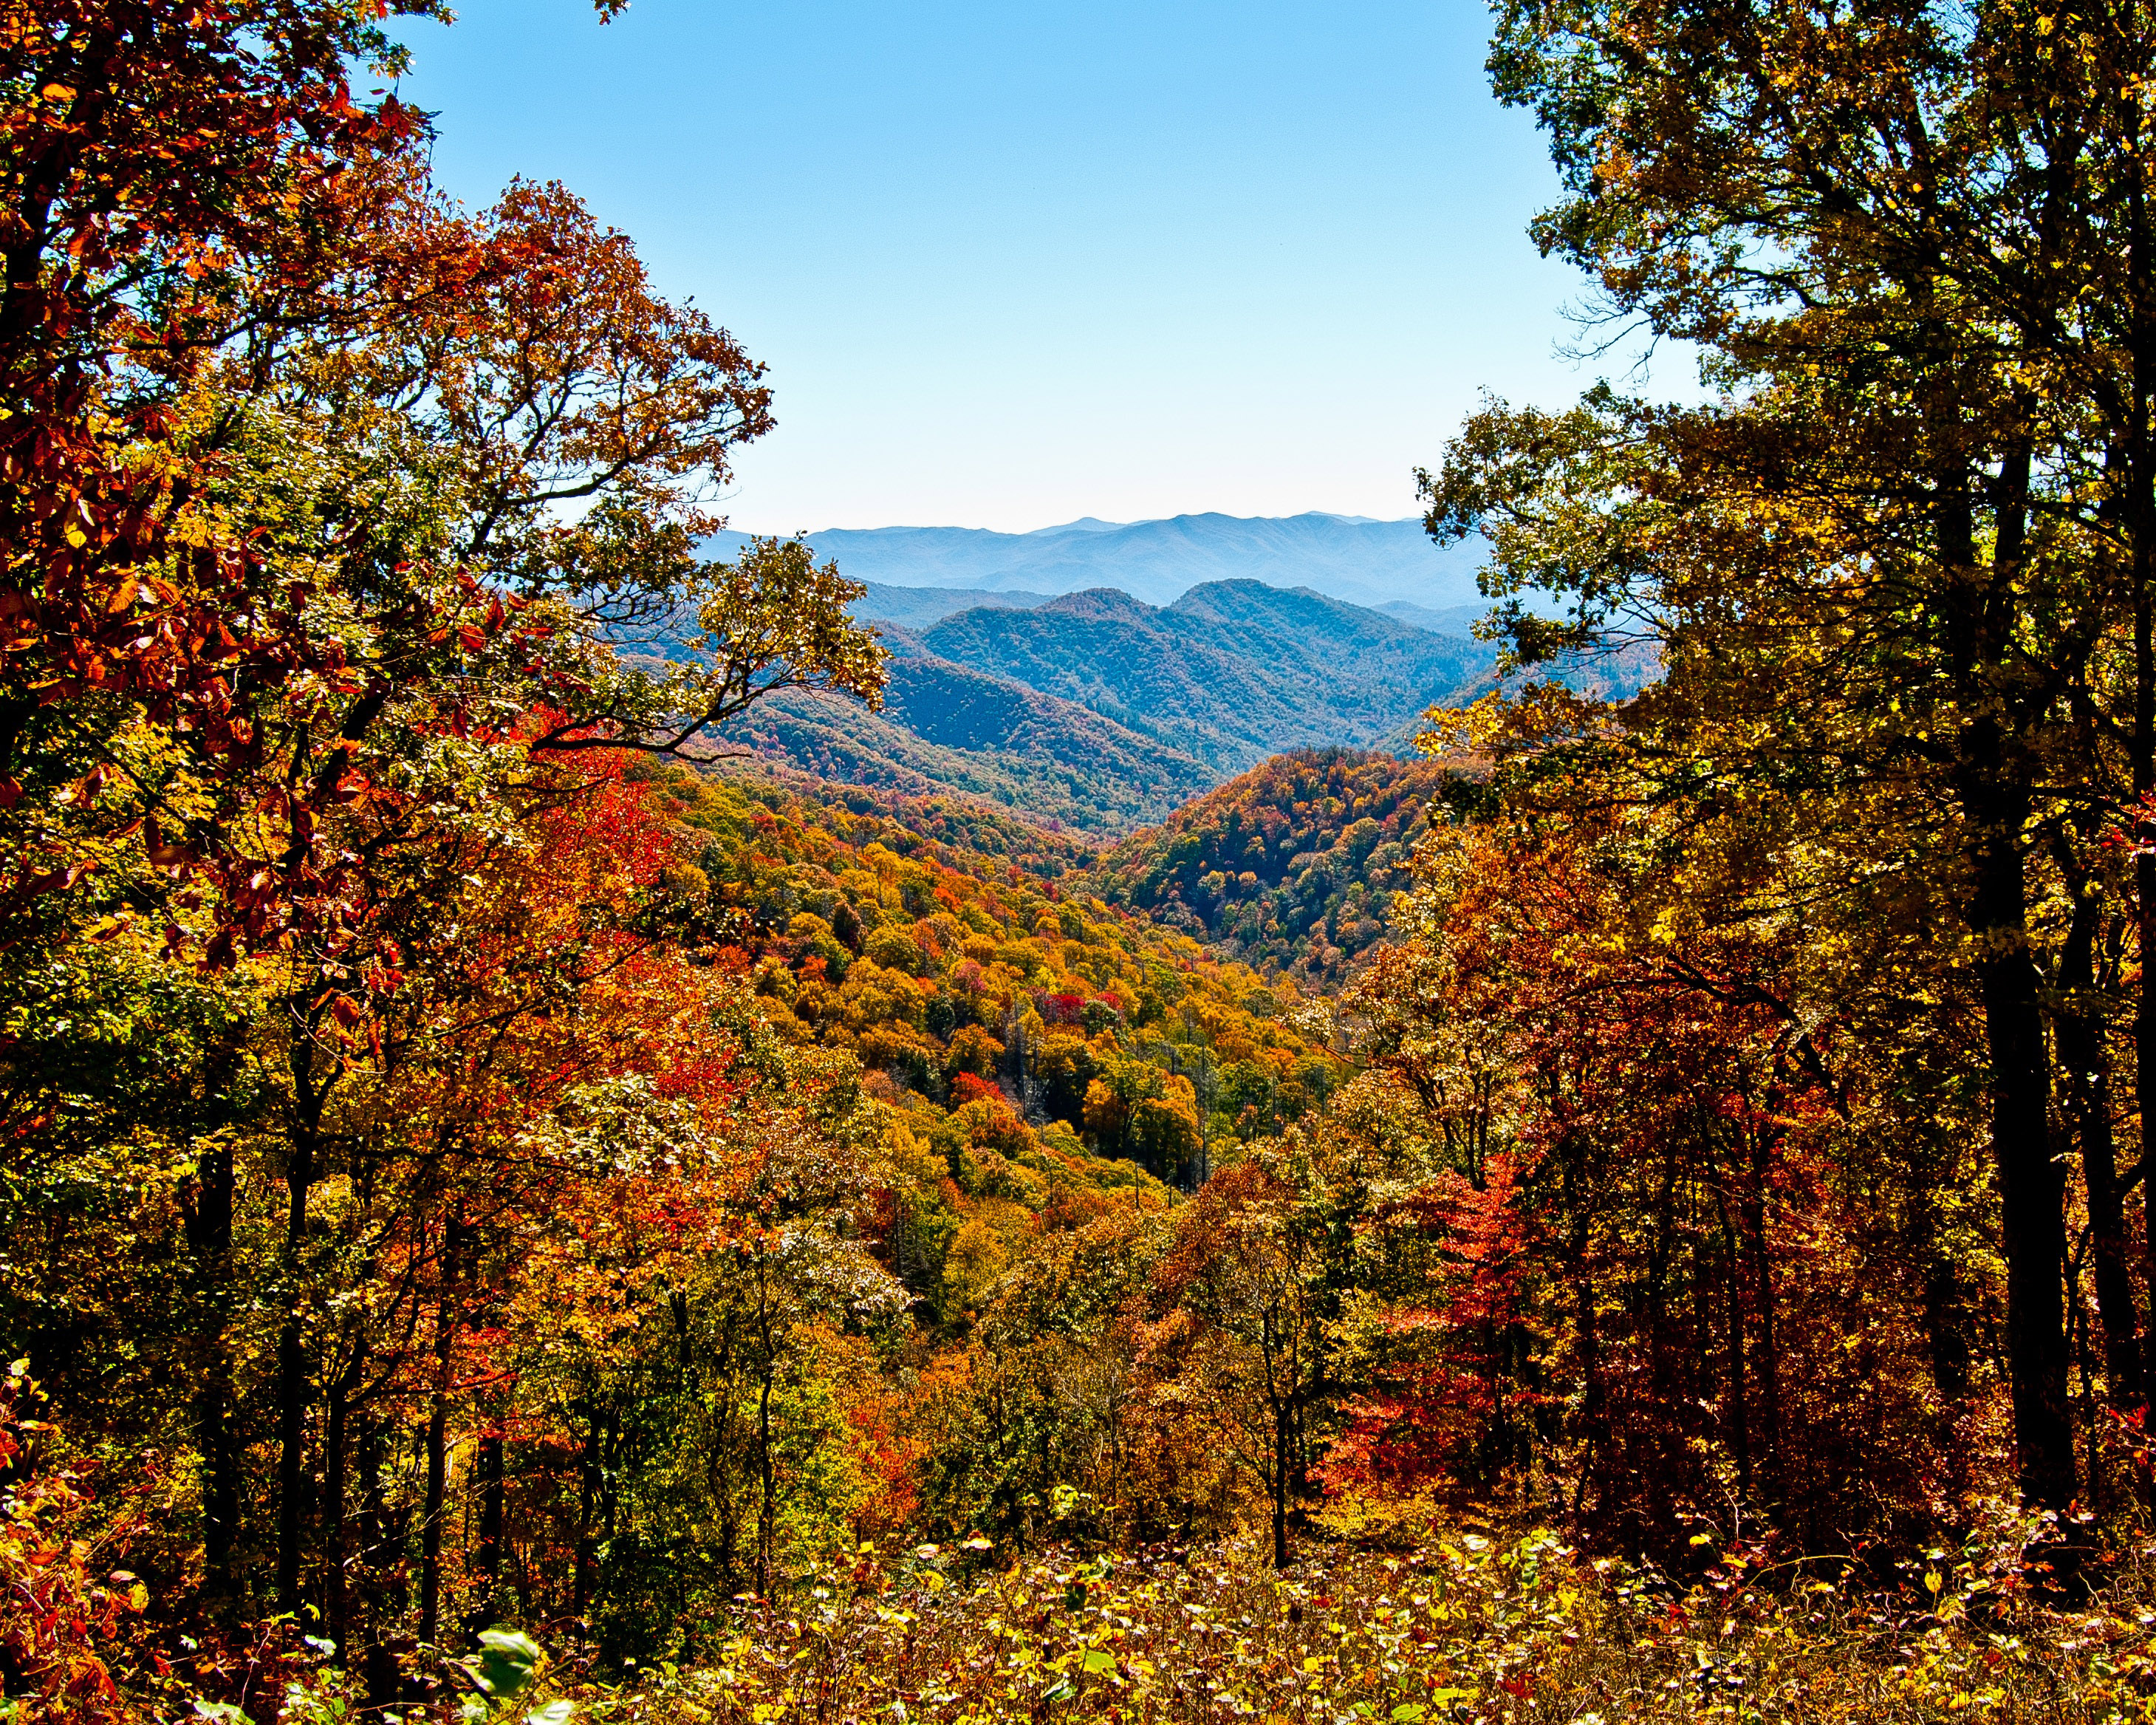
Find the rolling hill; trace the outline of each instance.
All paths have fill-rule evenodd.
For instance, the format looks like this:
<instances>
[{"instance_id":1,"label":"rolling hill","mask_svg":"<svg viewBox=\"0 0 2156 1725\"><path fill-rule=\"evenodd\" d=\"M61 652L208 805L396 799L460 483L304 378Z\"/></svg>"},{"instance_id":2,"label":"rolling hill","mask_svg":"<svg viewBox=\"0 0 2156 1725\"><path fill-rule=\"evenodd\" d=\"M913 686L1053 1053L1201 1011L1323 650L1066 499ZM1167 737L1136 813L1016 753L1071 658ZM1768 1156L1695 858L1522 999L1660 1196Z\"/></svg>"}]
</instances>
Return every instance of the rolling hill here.
<instances>
[{"instance_id":1,"label":"rolling hill","mask_svg":"<svg viewBox=\"0 0 2156 1725\"><path fill-rule=\"evenodd\" d=\"M1279 755L1174 812L1164 823L1122 839L1087 872L1101 898L1182 928L1221 955L1273 975L1285 971L1317 989L1335 987L1386 932L1392 895L1409 885L1412 850L1449 770L1435 762L1336 748Z\"/></svg>"},{"instance_id":2,"label":"rolling hill","mask_svg":"<svg viewBox=\"0 0 2156 1725\"><path fill-rule=\"evenodd\" d=\"M906 632L891 628L885 637L894 650L883 713L876 714L851 699L797 692L770 697L723 731L718 740L820 778L916 797L953 792L1049 824L1111 834L1157 819L1218 781L1220 774L1208 764L1079 705L928 654Z\"/></svg>"},{"instance_id":3,"label":"rolling hill","mask_svg":"<svg viewBox=\"0 0 2156 1725\"><path fill-rule=\"evenodd\" d=\"M1205 583L1158 609L1119 591L1096 589L1062 597L1027 611L979 608L949 616L921 633L921 643L934 655L1077 704L1229 775L1280 751L1340 744L1373 747L1395 735L1425 708L1471 685L1486 673L1495 655L1486 644L1441 634L1306 590L1285 592L1250 580Z\"/></svg>"}]
</instances>

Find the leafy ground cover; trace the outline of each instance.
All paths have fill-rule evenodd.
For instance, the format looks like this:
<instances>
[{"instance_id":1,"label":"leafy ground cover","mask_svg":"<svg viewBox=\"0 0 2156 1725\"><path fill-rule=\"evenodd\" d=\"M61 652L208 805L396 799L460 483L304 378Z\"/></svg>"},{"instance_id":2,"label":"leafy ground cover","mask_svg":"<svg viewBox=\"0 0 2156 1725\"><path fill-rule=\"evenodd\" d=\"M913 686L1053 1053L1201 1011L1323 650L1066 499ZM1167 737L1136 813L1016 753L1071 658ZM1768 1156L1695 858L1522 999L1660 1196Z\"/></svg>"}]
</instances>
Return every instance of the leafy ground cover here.
<instances>
[{"instance_id":1,"label":"leafy ground cover","mask_svg":"<svg viewBox=\"0 0 2156 1725\"><path fill-rule=\"evenodd\" d=\"M1606 1559L1587 1561L1552 1532L1457 1531L1391 1551L1322 1546L1286 1572L1272 1570L1262 1547L1232 1543L1199 1553L1161 1547L1114 1558L1052 1549L1011 1563L990 1550L920 1547L887 1569L872 1556L783 1604L747 1609L723 1661L695 1670L662 1666L637 1684L567 1686L594 1719L639 1722L918 1720L971 1725L1019 1720L1348 1722L1703 1720L1760 1721L2121 1720L2148 1718L2156 1684L2150 1553L2122 1553L2096 1594L2069 1604L2049 1572L2025 1566L2020 1543L2033 1528L2009 1521L1887 1587L1852 1563L1768 1566L1757 1551L1725 1550L1689 1584Z\"/></svg>"}]
</instances>

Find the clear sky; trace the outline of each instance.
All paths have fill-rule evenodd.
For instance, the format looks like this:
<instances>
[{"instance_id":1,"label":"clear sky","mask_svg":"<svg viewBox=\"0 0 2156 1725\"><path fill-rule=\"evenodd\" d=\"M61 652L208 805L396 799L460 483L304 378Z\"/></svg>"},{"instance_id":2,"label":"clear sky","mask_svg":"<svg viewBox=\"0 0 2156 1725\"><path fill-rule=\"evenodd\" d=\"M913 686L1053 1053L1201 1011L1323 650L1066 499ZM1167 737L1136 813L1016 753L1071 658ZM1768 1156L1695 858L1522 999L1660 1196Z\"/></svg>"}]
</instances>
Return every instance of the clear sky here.
<instances>
[{"instance_id":1,"label":"clear sky","mask_svg":"<svg viewBox=\"0 0 2156 1725\"><path fill-rule=\"evenodd\" d=\"M1522 230L1555 185L1532 121L1496 105L1481 70L1489 15L1464 1L1032 0L987 6L966 0L642 0L603 28L587 0L462 0L454 27L411 26L417 64L402 93L439 115L438 177L467 203L486 203L512 174L562 180L636 241L663 292L697 300L770 366L778 429L742 454L732 511L737 527L771 531L906 523L1029 529L1086 515L1129 521L1209 509L1250 516L1317 509L1394 518L1415 512L1413 479L1485 389L1557 405L1590 380L1558 352L1583 280L1537 256Z\"/></svg>"}]
</instances>

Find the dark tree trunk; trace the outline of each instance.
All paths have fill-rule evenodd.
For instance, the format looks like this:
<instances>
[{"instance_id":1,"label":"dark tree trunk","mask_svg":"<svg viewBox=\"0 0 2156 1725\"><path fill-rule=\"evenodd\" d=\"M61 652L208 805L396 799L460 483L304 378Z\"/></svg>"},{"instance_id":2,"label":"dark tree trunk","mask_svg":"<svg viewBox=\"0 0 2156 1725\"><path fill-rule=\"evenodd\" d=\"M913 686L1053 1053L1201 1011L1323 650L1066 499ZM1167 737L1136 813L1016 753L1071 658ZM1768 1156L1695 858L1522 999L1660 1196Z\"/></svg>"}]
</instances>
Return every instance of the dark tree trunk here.
<instances>
[{"instance_id":1,"label":"dark tree trunk","mask_svg":"<svg viewBox=\"0 0 2156 1725\"><path fill-rule=\"evenodd\" d=\"M347 1663L352 1630L349 1593L350 1556L346 1542L347 1513L346 1473L352 1394L358 1383L362 1355L356 1348L350 1363L328 1388L324 1425L322 1516L323 1561L322 1611L341 1663Z\"/></svg>"},{"instance_id":2,"label":"dark tree trunk","mask_svg":"<svg viewBox=\"0 0 2156 1725\"><path fill-rule=\"evenodd\" d=\"M2094 999L2094 936L2101 915L2101 901L2091 895L2078 904L2062 956L2061 978L2064 996L2056 1025L2057 1054L2067 1082L2067 1116L2080 1145L2090 1224L2093 1276L2098 1312L2103 1330L2107 1399L2120 1408L2138 1405L2143 1399L2136 1306L2128 1265L2129 1248L2117 1164L2109 1055Z\"/></svg>"},{"instance_id":3,"label":"dark tree trunk","mask_svg":"<svg viewBox=\"0 0 2156 1725\"><path fill-rule=\"evenodd\" d=\"M2134 310L2130 416L2123 459L2134 639L2133 707L2128 763L2134 797L2145 809L2156 797L2156 436L2152 436L2152 403L2156 398L2156 273L2152 270L2146 198L2142 173L2136 170L2128 183L2127 253L2130 300ZM2156 1165L2150 1163L2151 1137L2156 1135L2156 853L2145 851L2135 859L2133 878L2141 983L2135 1009L2135 1102L2141 1122L2139 1149L2143 1168L2144 1253L2151 1319L2144 1329L2142 1386L2156 1389ZM2145 845L2156 839L2156 824L2138 823L2135 834Z\"/></svg>"},{"instance_id":4,"label":"dark tree trunk","mask_svg":"<svg viewBox=\"0 0 2156 1725\"><path fill-rule=\"evenodd\" d=\"M382 1428L380 1421L362 1412L357 1443L360 1502L357 1527L360 1609L357 1637L365 1644L361 1665L368 1704L377 1710L390 1707L403 1700L403 1676L385 1632L403 1596L393 1594L388 1579L398 1572L396 1543L383 1495L382 1476Z\"/></svg>"},{"instance_id":5,"label":"dark tree trunk","mask_svg":"<svg viewBox=\"0 0 2156 1725\"><path fill-rule=\"evenodd\" d=\"M1283 1401L1276 1410L1275 1425L1275 1463L1273 1470L1272 1511L1273 1560L1276 1569L1285 1569L1290 1564L1287 1532L1291 1435L1289 1410Z\"/></svg>"},{"instance_id":6,"label":"dark tree trunk","mask_svg":"<svg viewBox=\"0 0 2156 1725\"><path fill-rule=\"evenodd\" d=\"M461 1274L465 1231L460 1218L453 1214L444 1221L441 1284L438 1303L434 1386L426 1432L425 1477L421 1535L421 1573L420 1640L430 1645L438 1644L441 1622L442 1548L446 1497L448 1449L447 1435L458 1307L457 1291Z\"/></svg>"},{"instance_id":7,"label":"dark tree trunk","mask_svg":"<svg viewBox=\"0 0 2156 1725\"><path fill-rule=\"evenodd\" d=\"M771 1437L771 1404L775 1364L767 1356L759 1385L757 1452L758 1455L759 1500L757 1525L757 1590L760 1598L769 1598L775 1516L775 1465Z\"/></svg>"},{"instance_id":8,"label":"dark tree trunk","mask_svg":"<svg viewBox=\"0 0 2156 1725\"><path fill-rule=\"evenodd\" d=\"M1724 1247L1725 1271L1726 1343L1727 1359L1725 1424L1727 1441L1736 1465L1739 1514L1749 1507L1752 1493L1752 1457L1747 1388L1746 1358L1747 1343L1743 1310L1742 1255L1725 1199L1717 1194Z\"/></svg>"},{"instance_id":9,"label":"dark tree trunk","mask_svg":"<svg viewBox=\"0 0 2156 1725\"><path fill-rule=\"evenodd\" d=\"M2027 799L1995 788L1995 782L1964 796L1977 833L1975 891L1968 920L1981 949L1977 968L1984 1011L1992 1092L1991 1132L2001 1200L2002 1241L2007 1264L2007 1343L2021 1495L2031 1505L2063 1510L2076 1495L2077 1470L2072 1440L2063 1295L2065 1170L2050 1140L2050 1065L2035 969L2029 944L2023 861L2018 842Z\"/></svg>"},{"instance_id":10,"label":"dark tree trunk","mask_svg":"<svg viewBox=\"0 0 2156 1725\"><path fill-rule=\"evenodd\" d=\"M479 1445L477 1472L480 1498L480 1528L474 1558L475 1572L481 1578L482 1589L472 1604L470 1619L474 1633L489 1625L500 1611L500 1594L504 1558L506 1496L505 1443L499 1430L490 1431Z\"/></svg>"},{"instance_id":11,"label":"dark tree trunk","mask_svg":"<svg viewBox=\"0 0 2156 1725\"><path fill-rule=\"evenodd\" d=\"M2135 1007L2135 1095L2142 1125L2139 1147L2143 1163L2144 1267L2153 1317L2145 1332L2142 1383L2156 1386L2156 1204L2148 1200L2156 1191L2156 1177L2148 1173L2156 1112L2156 963L2150 961L2156 950L2156 850L2136 856L2134 868L2138 952L2141 966L2141 983ZM2149 565L2156 552L2156 522L2138 536L2134 549L2134 708L2131 762L2133 788L2138 799L2156 798L2156 590ZM2156 840L2156 824L2143 822L2136 834L2145 846Z\"/></svg>"},{"instance_id":12,"label":"dark tree trunk","mask_svg":"<svg viewBox=\"0 0 2156 1725\"><path fill-rule=\"evenodd\" d=\"M1768 1134L1755 1129L1751 1134L1753 1161L1747 1219L1750 1235L1758 1332L1757 1375L1761 1418L1760 1457L1769 1502L1778 1502L1783 1492L1778 1352L1772 1257L1767 1238L1767 1195L1772 1141Z\"/></svg>"},{"instance_id":13,"label":"dark tree trunk","mask_svg":"<svg viewBox=\"0 0 2156 1725\"><path fill-rule=\"evenodd\" d=\"M287 1175L287 1224L283 1260L285 1307L277 1348L278 1526L276 1596L281 1609L299 1610L307 1491L305 1427L312 1394L305 1344L305 1303L300 1286L307 1199L315 1169L313 1133L311 1130L297 1134Z\"/></svg>"},{"instance_id":14,"label":"dark tree trunk","mask_svg":"<svg viewBox=\"0 0 2156 1725\"><path fill-rule=\"evenodd\" d=\"M199 1160L187 1210L188 1240L196 1262L203 1365L195 1412L201 1473L204 1558L203 1599L213 1617L227 1619L237 1609L240 1591L236 1564L240 1493L239 1446L231 1427L234 1413L230 1358L226 1339L235 1185L234 1160L229 1146L214 1138Z\"/></svg>"},{"instance_id":15,"label":"dark tree trunk","mask_svg":"<svg viewBox=\"0 0 2156 1725\"><path fill-rule=\"evenodd\" d=\"M575 1549L572 1615L581 1621L587 1619L592 1600L597 1553L596 1527L603 1483L603 1424L596 1395L588 1405L588 1419L581 1461L578 1534Z\"/></svg>"}]
</instances>

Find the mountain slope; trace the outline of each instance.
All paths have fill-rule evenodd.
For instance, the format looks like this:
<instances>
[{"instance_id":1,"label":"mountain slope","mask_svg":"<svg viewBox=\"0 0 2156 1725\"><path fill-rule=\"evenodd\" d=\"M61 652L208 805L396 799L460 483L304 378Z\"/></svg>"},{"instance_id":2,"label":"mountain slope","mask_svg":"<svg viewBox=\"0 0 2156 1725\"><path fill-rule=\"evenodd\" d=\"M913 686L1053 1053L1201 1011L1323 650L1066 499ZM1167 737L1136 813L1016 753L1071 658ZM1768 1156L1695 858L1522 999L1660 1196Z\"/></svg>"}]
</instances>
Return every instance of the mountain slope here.
<instances>
[{"instance_id":1,"label":"mountain slope","mask_svg":"<svg viewBox=\"0 0 2156 1725\"><path fill-rule=\"evenodd\" d=\"M1432 634L1389 617L1305 591L1283 592L1250 581L1207 583L1158 610L1120 592L1097 590L1065 596L1026 612L975 608L944 619L921 633L922 644L937 655L1079 704L1225 772L1239 771L1280 750L1337 744L1375 745L1486 670L1493 655L1485 644Z\"/></svg>"},{"instance_id":2,"label":"mountain slope","mask_svg":"<svg viewBox=\"0 0 2156 1725\"><path fill-rule=\"evenodd\" d=\"M824 778L917 796L952 792L1086 832L1116 833L1163 815L1217 781L1219 773L1203 762L1075 704L925 653L905 631L891 629L885 636L894 650L883 713L876 715L850 699L796 692L769 697L726 729L720 739Z\"/></svg>"},{"instance_id":3,"label":"mountain slope","mask_svg":"<svg viewBox=\"0 0 2156 1725\"><path fill-rule=\"evenodd\" d=\"M1181 927L1220 953L1273 974L1283 970L1321 989L1337 984L1358 957L1383 936L1392 893L1408 886L1410 852L1447 771L1435 763L1331 748L1278 756L1175 812L1165 823L1121 840L1088 874L1102 898Z\"/></svg>"},{"instance_id":4,"label":"mountain slope","mask_svg":"<svg viewBox=\"0 0 2156 1725\"><path fill-rule=\"evenodd\" d=\"M962 588L1059 593L1114 586L1155 604L1167 604L1194 586L1222 580L1250 580L1280 588L1303 587L1365 606L1396 599L1439 608L1476 601L1474 573L1485 556L1479 542L1440 549L1429 539L1418 519L1382 521L1314 512L1284 518L1243 518L1207 513L1123 525L1085 520L1022 535L948 526L826 530L808 536L819 557L834 558L849 578L892 587ZM712 543L714 554L731 555L741 536L730 534Z\"/></svg>"}]
</instances>

